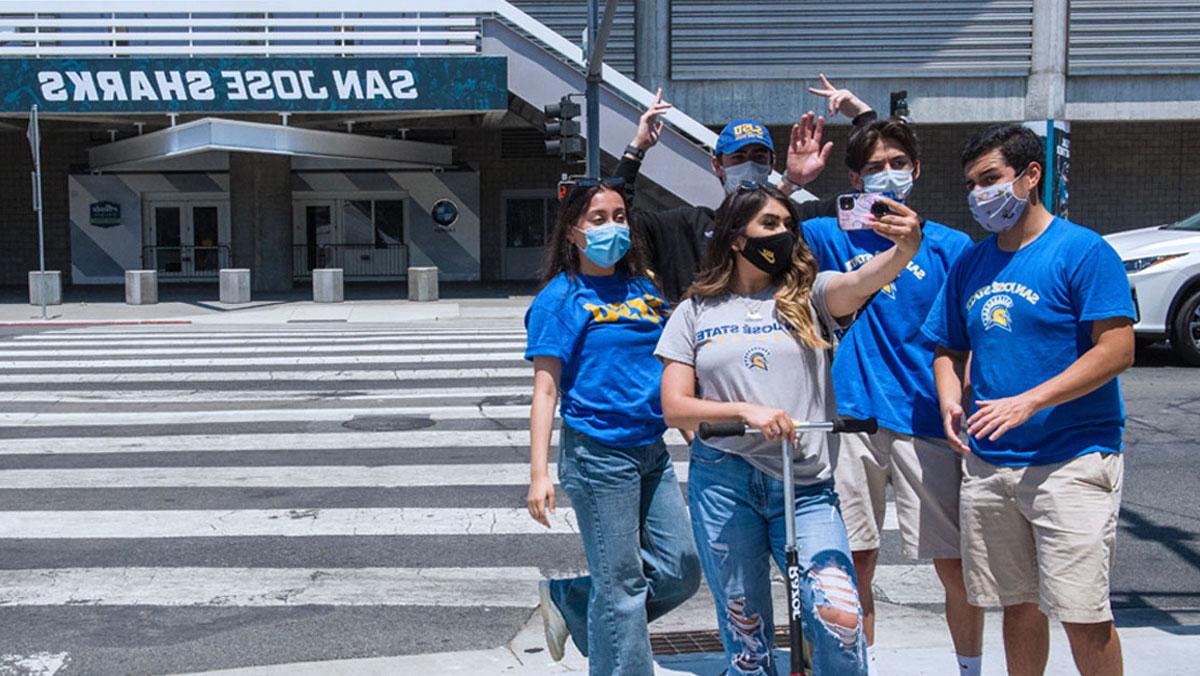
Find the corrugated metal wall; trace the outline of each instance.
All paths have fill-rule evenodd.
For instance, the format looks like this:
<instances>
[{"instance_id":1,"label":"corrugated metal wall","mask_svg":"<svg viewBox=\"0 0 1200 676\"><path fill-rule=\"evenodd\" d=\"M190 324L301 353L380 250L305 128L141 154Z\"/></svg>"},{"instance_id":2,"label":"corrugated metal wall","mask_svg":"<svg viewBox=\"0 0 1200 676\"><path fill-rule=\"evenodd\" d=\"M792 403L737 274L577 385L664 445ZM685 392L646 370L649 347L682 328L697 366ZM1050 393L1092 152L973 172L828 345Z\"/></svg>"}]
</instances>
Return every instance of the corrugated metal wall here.
<instances>
[{"instance_id":1,"label":"corrugated metal wall","mask_svg":"<svg viewBox=\"0 0 1200 676\"><path fill-rule=\"evenodd\" d=\"M1030 73L1032 36L1032 0L923 1L919 2L805 0L801 2L741 2L726 0L671 0L671 77L679 79L732 78L811 78L818 72L859 77L970 76L1026 76Z\"/></svg>"},{"instance_id":2,"label":"corrugated metal wall","mask_svg":"<svg viewBox=\"0 0 1200 676\"><path fill-rule=\"evenodd\" d=\"M510 0L519 8L577 45L581 45L581 36L587 25L588 3L584 0ZM606 51L604 62L631 78L635 76L636 60L636 30L635 26L636 4L635 0L623 0L617 4L617 13Z\"/></svg>"},{"instance_id":3,"label":"corrugated metal wall","mask_svg":"<svg viewBox=\"0 0 1200 676\"><path fill-rule=\"evenodd\" d=\"M1200 0L1070 0L1068 72L1072 74L1133 74L1200 73Z\"/></svg>"}]
</instances>

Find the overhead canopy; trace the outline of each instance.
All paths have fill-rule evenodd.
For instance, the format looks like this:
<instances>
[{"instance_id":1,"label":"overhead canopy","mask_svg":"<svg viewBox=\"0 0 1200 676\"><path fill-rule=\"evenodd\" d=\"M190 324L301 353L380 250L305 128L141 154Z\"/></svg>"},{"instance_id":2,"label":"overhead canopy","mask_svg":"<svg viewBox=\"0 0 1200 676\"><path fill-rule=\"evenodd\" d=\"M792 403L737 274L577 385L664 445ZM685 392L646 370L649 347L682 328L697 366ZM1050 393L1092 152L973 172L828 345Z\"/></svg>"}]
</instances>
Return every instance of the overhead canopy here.
<instances>
[{"instance_id":1,"label":"overhead canopy","mask_svg":"<svg viewBox=\"0 0 1200 676\"><path fill-rule=\"evenodd\" d=\"M93 170L113 171L150 168L165 161L180 157L232 152L260 153L339 161L367 162L394 168L437 168L451 166L453 149L449 146L344 133L321 131L278 125L217 118L206 118L92 148L89 152L89 163Z\"/></svg>"}]
</instances>

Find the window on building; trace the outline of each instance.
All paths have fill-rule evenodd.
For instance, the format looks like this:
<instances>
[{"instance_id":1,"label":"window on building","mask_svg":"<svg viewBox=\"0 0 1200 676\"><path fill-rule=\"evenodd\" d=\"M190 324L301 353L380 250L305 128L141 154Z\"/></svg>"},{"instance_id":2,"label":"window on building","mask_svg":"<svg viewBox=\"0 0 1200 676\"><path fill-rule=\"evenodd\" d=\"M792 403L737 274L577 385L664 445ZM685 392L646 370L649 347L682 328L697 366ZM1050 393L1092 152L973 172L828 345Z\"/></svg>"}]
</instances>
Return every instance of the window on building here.
<instances>
[{"instance_id":1,"label":"window on building","mask_svg":"<svg viewBox=\"0 0 1200 676\"><path fill-rule=\"evenodd\" d=\"M557 219L558 207L557 199L553 197L523 197L519 198L508 198L505 206L506 248L530 248L546 246L550 231Z\"/></svg>"},{"instance_id":2,"label":"window on building","mask_svg":"<svg viewBox=\"0 0 1200 676\"><path fill-rule=\"evenodd\" d=\"M344 243L348 245L371 246L378 248L404 245L404 200L344 200L342 212L343 219Z\"/></svg>"}]
</instances>

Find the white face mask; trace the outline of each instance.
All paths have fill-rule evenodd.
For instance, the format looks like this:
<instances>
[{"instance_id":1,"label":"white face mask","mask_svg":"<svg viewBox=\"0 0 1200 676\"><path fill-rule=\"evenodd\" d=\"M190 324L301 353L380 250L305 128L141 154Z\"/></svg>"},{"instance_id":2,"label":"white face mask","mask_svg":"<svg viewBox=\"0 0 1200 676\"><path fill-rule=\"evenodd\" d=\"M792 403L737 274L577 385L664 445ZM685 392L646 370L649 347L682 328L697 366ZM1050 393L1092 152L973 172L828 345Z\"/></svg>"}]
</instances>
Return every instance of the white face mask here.
<instances>
[{"instance_id":1,"label":"white face mask","mask_svg":"<svg viewBox=\"0 0 1200 676\"><path fill-rule=\"evenodd\" d=\"M864 191L871 193L890 193L894 195L900 200L906 199L913 186L913 171L906 169L896 169L892 170L886 170L862 176Z\"/></svg>"},{"instance_id":2,"label":"white face mask","mask_svg":"<svg viewBox=\"0 0 1200 676\"><path fill-rule=\"evenodd\" d=\"M768 180L771 172L771 165L750 161L746 161L741 163L724 167L724 174L723 185L726 193L730 194L736 191L743 182L764 183Z\"/></svg>"},{"instance_id":3,"label":"white face mask","mask_svg":"<svg viewBox=\"0 0 1200 676\"><path fill-rule=\"evenodd\" d=\"M1019 198L1012 189L1014 185L1024 172L1023 171L1012 180L1004 183L973 189L968 196L968 204L973 216L982 228L991 233L1002 233L1012 228L1021 217L1028 203L1028 198Z\"/></svg>"}]
</instances>

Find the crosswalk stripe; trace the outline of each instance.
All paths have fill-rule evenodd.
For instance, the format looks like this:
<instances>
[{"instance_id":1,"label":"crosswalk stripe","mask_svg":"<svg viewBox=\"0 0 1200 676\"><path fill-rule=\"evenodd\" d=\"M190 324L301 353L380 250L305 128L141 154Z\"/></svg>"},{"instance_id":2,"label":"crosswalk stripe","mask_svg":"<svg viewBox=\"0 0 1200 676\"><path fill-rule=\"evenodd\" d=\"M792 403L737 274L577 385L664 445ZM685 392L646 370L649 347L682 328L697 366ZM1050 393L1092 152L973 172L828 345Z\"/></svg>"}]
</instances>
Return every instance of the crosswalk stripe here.
<instances>
[{"instance_id":1,"label":"crosswalk stripe","mask_svg":"<svg viewBox=\"0 0 1200 676\"><path fill-rule=\"evenodd\" d=\"M543 577L536 567L452 568L214 568L191 567L113 568L60 568L0 571L0 606L129 606L216 607L343 606L532 607L537 606L537 581Z\"/></svg>"},{"instance_id":2,"label":"crosswalk stripe","mask_svg":"<svg viewBox=\"0 0 1200 676\"><path fill-rule=\"evenodd\" d=\"M221 452L272 450L305 451L370 449L513 447L525 449L529 447L529 430L485 430L465 432L454 430L420 431L379 432L259 433L102 437L54 437L7 439L0 440L0 456L13 455ZM670 429L664 437L668 445L681 445L685 443L678 431ZM556 430L552 435L551 444L557 445L558 435Z\"/></svg>"},{"instance_id":3,"label":"crosswalk stripe","mask_svg":"<svg viewBox=\"0 0 1200 676\"><path fill-rule=\"evenodd\" d=\"M0 358L33 357L55 358L96 356L100 357L176 355L183 351L191 355L207 353L226 355L238 354L337 353L351 352L355 354L374 352L401 353L410 352L425 352L432 349L450 349L480 352L519 349L523 349L526 344L524 340L516 341L461 341L447 346L410 343L389 343L373 345L346 346L334 344L323 344L272 346L268 345L208 347L201 344L191 344L165 348L134 348L97 346L84 349L14 350L0 350Z\"/></svg>"},{"instance_id":4,"label":"crosswalk stripe","mask_svg":"<svg viewBox=\"0 0 1200 676\"><path fill-rule=\"evenodd\" d=\"M187 347L196 346L213 347L245 345L263 346L278 345L340 345L349 349L358 346L392 343L409 345L414 344L436 346L447 344L453 345L463 341L480 342L498 342L524 340L526 336L522 331L513 333L423 336L389 335L385 334L367 337L341 337L321 338L307 337L293 338L287 337L215 338L211 337L189 338L140 338L121 340L43 340L38 342L6 343L24 350L46 351L52 348L93 349L97 350L119 348L156 347Z\"/></svg>"},{"instance_id":5,"label":"crosswalk stripe","mask_svg":"<svg viewBox=\"0 0 1200 676\"><path fill-rule=\"evenodd\" d=\"M491 463L485 464L358 466L348 465L319 466L187 467L148 467L41 469L18 469L0 470L0 489L99 489L114 488L252 488L375 487L398 488L441 486L454 487L499 486L523 486L529 483L529 463ZM688 469L687 462L674 462L674 468L680 482L686 482ZM557 464L549 463L549 476L557 477Z\"/></svg>"},{"instance_id":6,"label":"crosswalk stripe","mask_svg":"<svg viewBox=\"0 0 1200 676\"><path fill-rule=\"evenodd\" d=\"M412 382L414 387L420 387L423 381L436 380L474 380L523 377L532 380L532 366L458 369L341 369L309 370L229 371L181 371L140 373L127 370L120 372L85 372L42 374L0 374L0 384L38 384L59 383L82 384L86 383L105 384L170 382L175 383L241 383L253 381L297 381Z\"/></svg>"},{"instance_id":7,"label":"crosswalk stripe","mask_svg":"<svg viewBox=\"0 0 1200 676\"><path fill-rule=\"evenodd\" d=\"M276 331L185 331L179 330L107 332L90 331L68 332L48 332L15 336L14 341L26 343L39 343L51 341L122 341L132 339L153 340L157 339L189 341L195 339L288 339L301 338L309 340L328 339L343 339L383 337L409 337L421 339L429 338L436 340L442 337L501 336L523 337L526 333L519 326L508 328L485 329L481 328L465 328L412 329L400 328L346 331L342 330L290 330L284 329Z\"/></svg>"},{"instance_id":8,"label":"crosswalk stripe","mask_svg":"<svg viewBox=\"0 0 1200 676\"><path fill-rule=\"evenodd\" d=\"M421 363L438 362L523 361L523 352L473 352L449 354L301 356L278 357L274 356L225 358L217 357L162 359L119 360L112 359L0 361L0 369L126 369L131 367L152 368L285 365L376 364Z\"/></svg>"},{"instance_id":9,"label":"crosswalk stripe","mask_svg":"<svg viewBox=\"0 0 1200 676\"><path fill-rule=\"evenodd\" d=\"M484 420L491 419L518 420L529 418L530 406L435 406L431 407L377 407L367 408L211 410L188 412L171 411L165 412L149 411L109 413L102 412L80 413L0 413L0 428L11 427L107 426L209 424L233 423L308 422L349 421L357 417L381 417L385 416L426 418L433 421L456 420Z\"/></svg>"},{"instance_id":10,"label":"crosswalk stripe","mask_svg":"<svg viewBox=\"0 0 1200 676\"><path fill-rule=\"evenodd\" d=\"M578 533L574 510L561 506L551 520L553 527L548 529L533 520L524 507L516 508L316 508L205 510L73 510L0 512L0 539L139 539L162 538L369 536L462 535L558 535Z\"/></svg>"},{"instance_id":11,"label":"crosswalk stripe","mask_svg":"<svg viewBox=\"0 0 1200 676\"><path fill-rule=\"evenodd\" d=\"M480 398L506 396L530 396L530 386L478 386L474 387L438 387L435 393L417 389L392 389L374 388L367 390L250 390L188 389L166 390L85 390L0 391L0 403L14 403L48 405L67 404L86 404L100 407L109 406L180 404L192 405L222 402L236 403L259 402L328 402L402 401L416 399L463 397L468 398Z\"/></svg>"}]
</instances>

